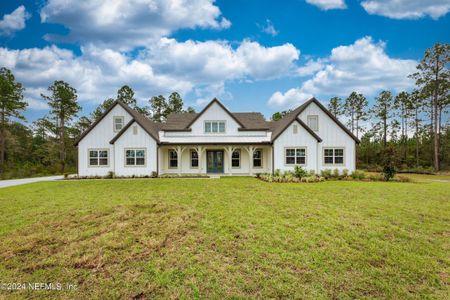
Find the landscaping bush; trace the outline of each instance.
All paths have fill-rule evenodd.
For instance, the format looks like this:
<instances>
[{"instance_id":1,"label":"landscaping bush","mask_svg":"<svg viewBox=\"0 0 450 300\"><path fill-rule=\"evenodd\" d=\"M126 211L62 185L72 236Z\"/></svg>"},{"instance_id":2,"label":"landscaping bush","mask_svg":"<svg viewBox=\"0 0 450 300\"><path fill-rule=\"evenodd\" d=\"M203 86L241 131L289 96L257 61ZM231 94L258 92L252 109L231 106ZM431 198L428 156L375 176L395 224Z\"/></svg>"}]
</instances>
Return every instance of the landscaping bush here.
<instances>
[{"instance_id":1,"label":"landscaping bush","mask_svg":"<svg viewBox=\"0 0 450 300\"><path fill-rule=\"evenodd\" d=\"M339 170L337 168L333 170L332 177L335 178L339 178L340 176Z\"/></svg>"},{"instance_id":2,"label":"landscaping bush","mask_svg":"<svg viewBox=\"0 0 450 300\"><path fill-rule=\"evenodd\" d=\"M366 178L366 174L362 171L356 170L355 171L351 173L351 178L355 180L362 180Z\"/></svg>"},{"instance_id":3,"label":"landscaping bush","mask_svg":"<svg viewBox=\"0 0 450 300\"><path fill-rule=\"evenodd\" d=\"M328 179L332 177L332 170L330 169L326 169L321 171L321 176L325 178L326 179Z\"/></svg>"},{"instance_id":4,"label":"landscaping bush","mask_svg":"<svg viewBox=\"0 0 450 300\"><path fill-rule=\"evenodd\" d=\"M345 178L348 177L349 173L349 170L348 169L344 169L342 172L342 176Z\"/></svg>"},{"instance_id":5,"label":"landscaping bush","mask_svg":"<svg viewBox=\"0 0 450 300\"><path fill-rule=\"evenodd\" d=\"M305 170L307 169L305 169L300 166L296 166L295 165L294 170L295 177L300 178L308 176L308 172Z\"/></svg>"},{"instance_id":6,"label":"landscaping bush","mask_svg":"<svg viewBox=\"0 0 450 300\"><path fill-rule=\"evenodd\" d=\"M114 178L114 172L113 171L109 171L107 175L105 177L106 179L110 179Z\"/></svg>"}]
</instances>

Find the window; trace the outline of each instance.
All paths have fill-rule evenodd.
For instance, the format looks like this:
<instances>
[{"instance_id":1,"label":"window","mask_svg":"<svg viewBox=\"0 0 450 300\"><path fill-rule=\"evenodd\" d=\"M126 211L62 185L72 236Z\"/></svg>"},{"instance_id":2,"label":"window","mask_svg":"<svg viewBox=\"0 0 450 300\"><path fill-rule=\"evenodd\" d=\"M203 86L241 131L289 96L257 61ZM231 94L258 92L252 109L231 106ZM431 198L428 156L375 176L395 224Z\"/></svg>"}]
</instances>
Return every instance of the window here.
<instances>
[{"instance_id":1,"label":"window","mask_svg":"<svg viewBox=\"0 0 450 300\"><path fill-rule=\"evenodd\" d=\"M89 166L108 166L108 150L89 150Z\"/></svg>"},{"instance_id":2,"label":"window","mask_svg":"<svg viewBox=\"0 0 450 300\"><path fill-rule=\"evenodd\" d=\"M178 166L178 159L177 152L174 150L169 150L169 168L177 168Z\"/></svg>"},{"instance_id":3,"label":"window","mask_svg":"<svg viewBox=\"0 0 450 300\"><path fill-rule=\"evenodd\" d=\"M191 168L198 168L199 164L198 152L194 150L192 150L191 153Z\"/></svg>"},{"instance_id":4,"label":"window","mask_svg":"<svg viewBox=\"0 0 450 300\"><path fill-rule=\"evenodd\" d=\"M133 135L137 135L138 133L138 128L136 124L134 127L133 125Z\"/></svg>"},{"instance_id":5,"label":"window","mask_svg":"<svg viewBox=\"0 0 450 300\"><path fill-rule=\"evenodd\" d=\"M144 166L145 164L145 150L143 149L128 149L130 150L126 150L125 155L126 160L125 163L126 166Z\"/></svg>"},{"instance_id":6,"label":"window","mask_svg":"<svg viewBox=\"0 0 450 300\"><path fill-rule=\"evenodd\" d=\"M298 130L298 125L295 125L294 123L293 128L293 134L297 134Z\"/></svg>"},{"instance_id":7,"label":"window","mask_svg":"<svg viewBox=\"0 0 450 300\"><path fill-rule=\"evenodd\" d=\"M113 127L115 132L119 131L123 128L124 124L124 117L122 116L116 116L114 117L113 118Z\"/></svg>"},{"instance_id":8,"label":"window","mask_svg":"<svg viewBox=\"0 0 450 300\"><path fill-rule=\"evenodd\" d=\"M237 150L233 151L232 155L231 162L233 168L239 168L240 166L240 150Z\"/></svg>"},{"instance_id":9,"label":"window","mask_svg":"<svg viewBox=\"0 0 450 300\"><path fill-rule=\"evenodd\" d=\"M344 162L344 149L342 148L324 148L324 164L333 164L337 165L345 163Z\"/></svg>"},{"instance_id":10,"label":"window","mask_svg":"<svg viewBox=\"0 0 450 300\"><path fill-rule=\"evenodd\" d=\"M319 129L318 116L316 115L308 115L307 118L307 123L308 127L312 129L314 131L318 131Z\"/></svg>"},{"instance_id":11,"label":"window","mask_svg":"<svg viewBox=\"0 0 450 300\"><path fill-rule=\"evenodd\" d=\"M205 121L204 125L204 129L205 133L225 133L225 121Z\"/></svg>"},{"instance_id":12,"label":"window","mask_svg":"<svg viewBox=\"0 0 450 300\"><path fill-rule=\"evenodd\" d=\"M304 148L286 148L285 151L285 164L288 165L302 165L306 164L306 149Z\"/></svg>"},{"instance_id":13,"label":"window","mask_svg":"<svg viewBox=\"0 0 450 300\"><path fill-rule=\"evenodd\" d=\"M260 149L256 149L253 154L253 167L262 167L262 150Z\"/></svg>"}]
</instances>

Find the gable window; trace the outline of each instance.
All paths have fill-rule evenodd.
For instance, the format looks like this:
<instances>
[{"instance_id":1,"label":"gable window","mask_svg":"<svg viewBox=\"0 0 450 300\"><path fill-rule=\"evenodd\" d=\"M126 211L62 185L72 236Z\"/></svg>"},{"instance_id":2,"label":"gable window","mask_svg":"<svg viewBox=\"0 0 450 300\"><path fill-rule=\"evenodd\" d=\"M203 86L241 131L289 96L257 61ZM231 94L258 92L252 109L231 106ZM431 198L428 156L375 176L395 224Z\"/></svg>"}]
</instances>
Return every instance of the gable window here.
<instances>
[{"instance_id":1,"label":"gable window","mask_svg":"<svg viewBox=\"0 0 450 300\"><path fill-rule=\"evenodd\" d=\"M324 148L324 153L323 151L324 157L324 164L337 165L342 165L344 162L344 149L342 148Z\"/></svg>"},{"instance_id":2,"label":"gable window","mask_svg":"<svg viewBox=\"0 0 450 300\"><path fill-rule=\"evenodd\" d=\"M178 166L178 159L177 152L174 150L169 150L169 168L177 168Z\"/></svg>"},{"instance_id":3,"label":"gable window","mask_svg":"<svg viewBox=\"0 0 450 300\"><path fill-rule=\"evenodd\" d=\"M133 135L137 135L138 133L138 128L136 124L134 127L133 125Z\"/></svg>"},{"instance_id":4,"label":"gable window","mask_svg":"<svg viewBox=\"0 0 450 300\"><path fill-rule=\"evenodd\" d=\"M145 164L145 149L129 149L125 151L125 159L126 157L125 164L127 166L144 166Z\"/></svg>"},{"instance_id":5,"label":"gable window","mask_svg":"<svg viewBox=\"0 0 450 300\"><path fill-rule=\"evenodd\" d=\"M108 150L99 150L91 149L93 150L89 150L89 166L108 166Z\"/></svg>"},{"instance_id":6,"label":"gable window","mask_svg":"<svg viewBox=\"0 0 450 300\"><path fill-rule=\"evenodd\" d=\"M237 150L233 151L231 160L231 164L233 168L239 168L240 166L240 152L241 154L240 150Z\"/></svg>"},{"instance_id":7,"label":"gable window","mask_svg":"<svg viewBox=\"0 0 450 300\"><path fill-rule=\"evenodd\" d=\"M198 168L199 164L198 152L194 150L191 150L191 168Z\"/></svg>"},{"instance_id":8,"label":"gable window","mask_svg":"<svg viewBox=\"0 0 450 300\"><path fill-rule=\"evenodd\" d=\"M294 124L293 127L293 134L297 134L298 130L298 125Z\"/></svg>"},{"instance_id":9,"label":"gable window","mask_svg":"<svg viewBox=\"0 0 450 300\"><path fill-rule=\"evenodd\" d=\"M308 115L307 118L307 123L308 127L312 129L314 131L318 131L319 129L318 115Z\"/></svg>"},{"instance_id":10,"label":"gable window","mask_svg":"<svg viewBox=\"0 0 450 300\"><path fill-rule=\"evenodd\" d=\"M288 165L302 165L306 164L306 148L286 148L285 151L285 164Z\"/></svg>"},{"instance_id":11,"label":"gable window","mask_svg":"<svg viewBox=\"0 0 450 300\"><path fill-rule=\"evenodd\" d=\"M253 167L262 167L262 150L260 149L256 149L253 154Z\"/></svg>"},{"instance_id":12,"label":"gable window","mask_svg":"<svg viewBox=\"0 0 450 300\"><path fill-rule=\"evenodd\" d=\"M113 128L115 132L117 132L121 130L123 128L124 124L124 117L122 116L117 116L113 117Z\"/></svg>"},{"instance_id":13,"label":"gable window","mask_svg":"<svg viewBox=\"0 0 450 300\"><path fill-rule=\"evenodd\" d=\"M204 132L207 133L225 133L225 121L205 121L204 124Z\"/></svg>"}]
</instances>

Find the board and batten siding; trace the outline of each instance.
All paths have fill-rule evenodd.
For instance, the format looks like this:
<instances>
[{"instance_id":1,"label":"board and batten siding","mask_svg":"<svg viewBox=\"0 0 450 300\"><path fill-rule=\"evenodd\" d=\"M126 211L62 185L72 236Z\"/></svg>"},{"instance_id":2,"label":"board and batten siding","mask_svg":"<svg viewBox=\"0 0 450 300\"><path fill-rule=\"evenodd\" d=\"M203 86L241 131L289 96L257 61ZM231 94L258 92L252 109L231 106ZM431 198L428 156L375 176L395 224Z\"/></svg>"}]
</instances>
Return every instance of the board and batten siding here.
<instances>
[{"instance_id":1,"label":"board and batten siding","mask_svg":"<svg viewBox=\"0 0 450 300\"><path fill-rule=\"evenodd\" d=\"M306 148L306 165L299 165L307 170L313 170L317 173L317 140L296 121L295 121L284 130L284 131L274 142L273 146L274 156L274 170L289 171L293 171L295 166L296 165L285 165L285 148ZM294 126L297 126L297 133L294 133Z\"/></svg>"},{"instance_id":2,"label":"board and batten siding","mask_svg":"<svg viewBox=\"0 0 450 300\"><path fill-rule=\"evenodd\" d=\"M114 154L114 146L109 143L112 138L118 133L113 130L113 118L117 116L124 117L124 125L128 123L132 119L128 112L123 109L120 105L116 105L78 144L78 172L79 176L104 176L115 169ZM106 149L109 151L108 156L108 166L89 166L89 149Z\"/></svg>"},{"instance_id":3,"label":"board and batten siding","mask_svg":"<svg viewBox=\"0 0 450 300\"><path fill-rule=\"evenodd\" d=\"M157 172L157 143L140 125L135 122L114 142L115 162L115 170L114 172L116 176L143 176L147 175L150 176L152 172ZM145 149L145 166L125 166L125 151L129 149Z\"/></svg>"},{"instance_id":4,"label":"board and batten siding","mask_svg":"<svg viewBox=\"0 0 450 300\"><path fill-rule=\"evenodd\" d=\"M315 103L311 103L300 115L299 117L303 122L307 124L307 119L308 115L317 115L318 119L319 129L317 133L322 140L322 142L318 144L318 152L317 156L318 160L318 174L321 170L328 169L337 169L342 172L345 168L351 172L355 170L356 146L355 140L351 137L319 107ZM332 148L335 147L344 149L344 164L340 165L328 165L324 164L323 149L326 148Z\"/></svg>"}]
</instances>

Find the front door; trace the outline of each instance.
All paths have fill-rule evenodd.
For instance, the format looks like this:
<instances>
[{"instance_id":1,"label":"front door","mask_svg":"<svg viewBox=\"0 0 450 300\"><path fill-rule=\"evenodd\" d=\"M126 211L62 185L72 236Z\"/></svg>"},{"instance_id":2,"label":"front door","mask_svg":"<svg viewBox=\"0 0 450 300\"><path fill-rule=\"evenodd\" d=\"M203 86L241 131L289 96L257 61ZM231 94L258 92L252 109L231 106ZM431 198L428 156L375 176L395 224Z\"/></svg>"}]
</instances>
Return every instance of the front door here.
<instances>
[{"instance_id":1,"label":"front door","mask_svg":"<svg viewBox=\"0 0 450 300\"><path fill-rule=\"evenodd\" d=\"M213 151L207 151L207 173L223 173L224 171L224 166L223 159L224 155L222 150L215 150Z\"/></svg>"}]
</instances>

